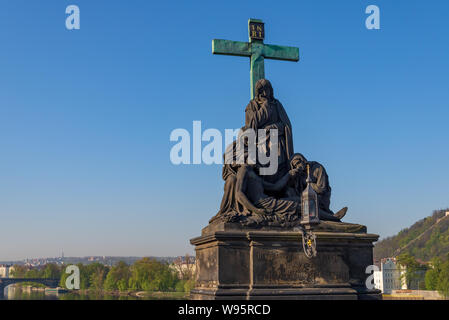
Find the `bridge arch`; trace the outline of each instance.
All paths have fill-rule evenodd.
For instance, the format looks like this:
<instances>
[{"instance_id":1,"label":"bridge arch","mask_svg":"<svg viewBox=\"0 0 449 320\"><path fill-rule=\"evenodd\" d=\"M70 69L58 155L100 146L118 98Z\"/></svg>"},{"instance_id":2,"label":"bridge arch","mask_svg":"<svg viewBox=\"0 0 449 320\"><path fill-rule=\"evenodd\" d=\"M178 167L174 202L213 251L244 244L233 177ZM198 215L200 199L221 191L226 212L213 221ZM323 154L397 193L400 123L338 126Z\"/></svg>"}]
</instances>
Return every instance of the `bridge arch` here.
<instances>
[{"instance_id":1,"label":"bridge arch","mask_svg":"<svg viewBox=\"0 0 449 320\"><path fill-rule=\"evenodd\" d=\"M59 279L54 279L34 278L0 278L0 299L4 299L4 289L8 286L12 284L26 282L40 283L46 285L50 287L57 287L59 283Z\"/></svg>"}]
</instances>

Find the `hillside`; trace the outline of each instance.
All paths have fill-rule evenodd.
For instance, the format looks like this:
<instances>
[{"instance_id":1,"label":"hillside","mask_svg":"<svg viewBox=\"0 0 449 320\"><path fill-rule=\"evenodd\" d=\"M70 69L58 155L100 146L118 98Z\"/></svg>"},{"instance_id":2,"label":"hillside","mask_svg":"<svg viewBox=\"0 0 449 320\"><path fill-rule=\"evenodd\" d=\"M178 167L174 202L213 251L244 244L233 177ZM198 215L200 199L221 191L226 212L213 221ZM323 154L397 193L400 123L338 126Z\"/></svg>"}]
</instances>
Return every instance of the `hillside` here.
<instances>
[{"instance_id":1,"label":"hillside","mask_svg":"<svg viewBox=\"0 0 449 320\"><path fill-rule=\"evenodd\" d=\"M407 252L416 258L424 261L428 261L435 257L444 258L449 252L449 216L445 216L445 212L449 209L439 210L433 212L432 216L427 217L418 221L408 228L401 230L397 235L383 239L376 244L374 248L374 258L376 261L382 258L396 256L401 253Z\"/></svg>"}]
</instances>

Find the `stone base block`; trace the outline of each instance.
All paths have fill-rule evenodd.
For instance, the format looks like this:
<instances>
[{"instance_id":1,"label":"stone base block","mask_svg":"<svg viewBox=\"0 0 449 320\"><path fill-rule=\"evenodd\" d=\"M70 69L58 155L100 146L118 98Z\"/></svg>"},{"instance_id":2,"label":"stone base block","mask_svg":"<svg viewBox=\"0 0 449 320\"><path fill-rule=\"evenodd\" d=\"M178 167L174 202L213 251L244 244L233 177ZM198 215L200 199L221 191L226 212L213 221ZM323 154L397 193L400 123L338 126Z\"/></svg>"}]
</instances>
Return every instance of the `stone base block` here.
<instances>
[{"instance_id":1,"label":"stone base block","mask_svg":"<svg viewBox=\"0 0 449 320\"><path fill-rule=\"evenodd\" d=\"M307 258L303 251L301 234L293 231L241 230L229 227L216 232L217 228L190 241L196 247L197 287L191 291L191 299L345 299L381 299L380 290L366 290L365 282L368 276L365 272L367 266L373 264L373 242L378 240L378 235L363 233L316 231L317 257Z\"/></svg>"}]
</instances>

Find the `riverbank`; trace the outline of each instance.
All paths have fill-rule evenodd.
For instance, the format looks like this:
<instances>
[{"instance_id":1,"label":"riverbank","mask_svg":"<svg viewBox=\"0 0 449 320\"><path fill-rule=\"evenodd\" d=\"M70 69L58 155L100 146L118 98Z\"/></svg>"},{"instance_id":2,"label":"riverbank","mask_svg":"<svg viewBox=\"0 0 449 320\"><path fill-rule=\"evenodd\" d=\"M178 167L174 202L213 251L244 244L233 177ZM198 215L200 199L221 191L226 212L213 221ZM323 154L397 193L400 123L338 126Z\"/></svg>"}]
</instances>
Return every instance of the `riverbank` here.
<instances>
[{"instance_id":1,"label":"riverbank","mask_svg":"<svg viewBox=\"0 0 449 320\"><path fill-rule=\"evenodd\" d=\"M69 293L78 295L83 296L85 295L97 297L105 296L118 297L133 297L141 299L150 299L173 300L179 300L188 299L190 293L184 292L159 292L137 291L110 291L102 290L86 289L84 290L69 290Z\"/></svg>"},{"instance_id":2,"label":"riverbank","mask_svg":"<svg viewBox=\"0 0 449 320\"><path fill-rule=\"evenodd\" d=\"M183 300L189 298L189 293L185 292L160 292L138 291L120 291L116 290L114 291L90 289L72 290L61 289L61 292L51 290L54 288L49 288L43 285L38 284L18 283L11 286L22 293L29 293L34 292L49 295L57 294L60 295L61 293L69 299L73 298L74 300L81 299L97 300L114 299L125 299L170 300Z\"/></svg>"}]
</instances>

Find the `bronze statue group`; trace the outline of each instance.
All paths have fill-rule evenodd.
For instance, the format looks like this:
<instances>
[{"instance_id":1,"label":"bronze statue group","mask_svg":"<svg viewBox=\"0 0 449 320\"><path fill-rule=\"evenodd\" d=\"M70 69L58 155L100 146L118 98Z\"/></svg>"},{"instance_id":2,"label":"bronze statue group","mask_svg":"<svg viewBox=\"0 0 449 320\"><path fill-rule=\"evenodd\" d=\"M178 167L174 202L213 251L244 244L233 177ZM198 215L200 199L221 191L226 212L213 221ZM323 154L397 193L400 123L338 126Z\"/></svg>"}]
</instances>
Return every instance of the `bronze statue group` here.
<instances>
[{"instance_id":1,"label":"bronze statue group","mask_svg":"<svg viewBox=\"0 0 449 320\"><path fill-rule=\"evenodd\" d=\"M299 224L301 217L301 195L306 186L306 180L310 169L311 186L318 196L319 220L338 221L347 213L347 207L334 214L330 209L331 188L329 184L329 179L325 169L320 163L313 161L308 161L302 154L294 153L291 123L281 103L274 97L271 83L265 79L261 79L256 83L255 96L249 103L245 110L245 125L240 132L251 129L258 133L262 128L268 134L270 130L277 129L278 142L273 145L277 145L277 171L270 175L260 175L260 169L264 166L258 161L226 161L223 167L224 193L219 212L211 219L210 223L219 221L228 222L237 222L245 226L293 227ZM226 153L232 152L232 160L237 153L239 137L232 145L228 146ZM271 145L268 138L265 145ZM246 149L244 155L248 156Z\"/></svg>"}]
</instances>

